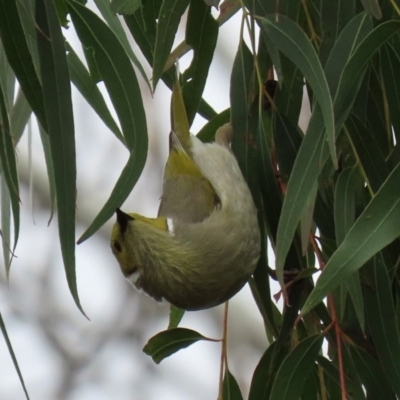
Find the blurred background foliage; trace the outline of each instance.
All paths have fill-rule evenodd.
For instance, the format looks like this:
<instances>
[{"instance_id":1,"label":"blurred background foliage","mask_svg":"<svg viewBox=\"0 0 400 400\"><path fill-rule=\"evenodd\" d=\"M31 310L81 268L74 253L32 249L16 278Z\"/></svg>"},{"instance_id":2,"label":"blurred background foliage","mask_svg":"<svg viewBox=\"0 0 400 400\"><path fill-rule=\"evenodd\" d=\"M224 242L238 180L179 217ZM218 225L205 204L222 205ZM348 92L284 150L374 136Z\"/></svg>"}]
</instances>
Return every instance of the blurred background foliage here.
<instances>
[{"instance_id":1,"label":"blurred background foliage","mask_svg":"<svg viewBox=\"0 0 400 400\"><path fill-rule=\"evenodd\" d=\"M37 121L48 182L44 201L56 216L61 254L69 289L78 308L85 313L78 294L76 273L77 209L96 195L89 190L84 201L77 192L77 168L80 152L71 82L112 135L112 142L122 143L129 155L124 165L117 163L114 182L98 212L89 206L91 221L78 222L86 227L78 242L97 240L94 235L126 200L143 174L148 152L151 120L155 119L156 110L147 110L144 103L149 94L172 86L175 62L190 51L191 57L181 76L184 104L191 125L199 115L205 120L199 134L202 140L212 140L216 129L230 119L235 132L232 146L257 205L264 244L258 267L249 284L264 330L263 353L253 372L248 368L245 373L248 385L236 381L232 359L227 363L226 337L235 336L235 327L224 331L219 395L219 399L371 399L400 397L400 289L398 270L400 259L400 157L398 142L400 133L400 9L397 0L278 0L227 0L220 4L194 0L94 0L94 4L71 0L0 0L1 230L5 271L2 287L5 291L20 232L21 197L26 189L18 153L20 138ZM113 316L97 333L97 338L80 353L77 338L58 336L57 330L68 329L59 308L53 305L56 312L36 310L38 325L70 371L57 391L58 398L66 398L76 383L77 372L93 361L94 355L113 336L136 338L142 346L148 338L147 331L129 331L147 315L143 306L131 305L131 292L115 303ZM211 65L217 55L221 26L234 17L240 32L234 60L223 72L230 77L229 109L218 111L203 97ZM143 348L157 363L184 347L206 339L200 323L197 331L177 327L157 333ZM39 279L31 280L39 297L48 289L52 266L50 258ZM2 317L0 327L23 388L24 382ZM17 314L32 302L21 290L10 308ZM300 112L307 102L312 113L307 127L299 126ZM130 390L135 399L151 398L144 388ZM83 48L66 39L68 29L74 29ZM280 284L280 291L274 297L270 285L275 278ZM175 36L184 23L184 35L180 43ZM89 139L85 151L88 159L92 147ZM38 244L54 252L54 237L51 245ZM99 164L84 167L99 172ZM278 298L284 301L282 309L275 305ZM103 175L115 166L109 163ZM129 306L137 311L132 319ZM26 157L33 155L31 143ZM189 349L172 357L184 356Z\"/></svg>"}]
</instances>

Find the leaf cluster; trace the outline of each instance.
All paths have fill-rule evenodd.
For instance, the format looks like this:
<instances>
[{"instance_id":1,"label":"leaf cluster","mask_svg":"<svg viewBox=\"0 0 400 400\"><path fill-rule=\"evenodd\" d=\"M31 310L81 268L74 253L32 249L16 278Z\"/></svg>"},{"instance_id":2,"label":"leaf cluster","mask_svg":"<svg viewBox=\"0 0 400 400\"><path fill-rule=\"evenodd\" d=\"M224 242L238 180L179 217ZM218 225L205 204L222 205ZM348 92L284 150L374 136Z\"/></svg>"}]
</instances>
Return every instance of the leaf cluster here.
<instances>
[{"instance_id":1,"label":"leaf cluster","mask_svg":"<svg viewBox=\"0 0 400 400\"><path fill-rule=\"evenodd\" d=\"M0 98L1 228L5 263L8 269L19 235L19 188L15 148L32 113L39 123L48 172L52 206L56 205L61 247L68 284L75 302L81 310L75 276L75 227L76 171L75 138L70 83L74 84L104 123L129 152L129 158L105 204L78 242L84 241L97 231L126 199L143 170L147 154L148 137L143 103L136 70L153 90L162 82L172 89L175 60L192 48L192 62L181 78L183 98L189 125L198 113L208 121L198 135L203 141L212 140L217 128L230 119L235 133L232 147L258 207L263 244L260 262L249 284L265 325L265 333L270 343L253 374L248 399L368 399L400 397L399 279L400 237L400 9L394 0L370 0L338 2L334 0L246 0L242 3L232 1L221 4L221 15L215 20L208 5L200 0L176 0L120 1L94 0L101 18L79 0L0 0ZM231 73L230 108L218 114L202 97L216 46L220 25L241 8L242 16L241 36ZM150 340L144 350L157 361L205 337L193 331L176 327L182 315L175 309L170 328ZM86 64L64 38L62 27L72 23L84 50ZM238 385L226 367L222 393L224 399L243 398ZM149 82L122 26L121 19L152 69L152 78ZM270 292L270 277L280 280L285 306L282 312L276 307ZM298 128L304 90L307 94L312 114L306 131ZM173 50L174 36L187 9L185 40ZM96 83L103 81L118 118L114 120ZM267 241L271 243L276 255L275 270L268 264ZM14 236L11 243L11 214ZM245 29L250 39L244 40Z\"/></svg>"}]
</instances>

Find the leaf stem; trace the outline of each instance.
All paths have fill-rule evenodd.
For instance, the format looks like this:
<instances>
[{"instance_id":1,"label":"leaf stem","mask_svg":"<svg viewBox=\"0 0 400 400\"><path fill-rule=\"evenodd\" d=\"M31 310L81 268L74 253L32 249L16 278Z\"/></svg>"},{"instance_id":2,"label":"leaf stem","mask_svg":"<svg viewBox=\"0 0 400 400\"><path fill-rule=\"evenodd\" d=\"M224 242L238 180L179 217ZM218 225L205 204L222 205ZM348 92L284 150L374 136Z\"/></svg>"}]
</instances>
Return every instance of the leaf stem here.
<instances>
[{"instance_id":1,"label":"leaf stem","mask_svg":"<svg viewBox=\"0 0 400 400\"><path fill-rule=\"evenodd\" d=\"M229 301L227 301L224 306L223 325L223 330L221 342L221 359L220 364L219 385L219 389L218 400L223 400L223 388L224 372L228 369L227 356L227 333L228 313L228 309Z\"/></svg>"}]
</instances>

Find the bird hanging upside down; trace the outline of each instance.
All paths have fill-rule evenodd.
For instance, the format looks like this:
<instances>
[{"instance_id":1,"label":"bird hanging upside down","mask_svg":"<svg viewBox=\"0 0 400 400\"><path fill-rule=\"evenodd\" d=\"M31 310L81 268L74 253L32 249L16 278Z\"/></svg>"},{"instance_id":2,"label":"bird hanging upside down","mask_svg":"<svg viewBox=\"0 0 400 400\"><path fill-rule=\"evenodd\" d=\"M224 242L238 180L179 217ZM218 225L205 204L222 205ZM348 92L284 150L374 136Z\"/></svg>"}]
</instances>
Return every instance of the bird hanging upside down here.
<instances>
[{"instance_id":1,"label":"bird hanging upside down","mask_svg":"<svg viewBox=\"0 0 400 400\"><path fill-rule=\"evenodd\" d=\"M242 288L254 271L260 255L260 233L257 220L257 212L249 189L230 147L233 132L230 124L226 124L217 131L214 143L202 143L197 137L190 135L180 87L176 82L173 89L172 108L174 131L171 135L170 152L163 176L163 191L158 218L147 218L137 214L127 214L117 208L117 220L111 233L111 248L120 265L123 274L135 287L142 290L158 301L165 299L173 305L184 310L199 310L216 306L228 300Z\"/></svg>"}]
</instances>

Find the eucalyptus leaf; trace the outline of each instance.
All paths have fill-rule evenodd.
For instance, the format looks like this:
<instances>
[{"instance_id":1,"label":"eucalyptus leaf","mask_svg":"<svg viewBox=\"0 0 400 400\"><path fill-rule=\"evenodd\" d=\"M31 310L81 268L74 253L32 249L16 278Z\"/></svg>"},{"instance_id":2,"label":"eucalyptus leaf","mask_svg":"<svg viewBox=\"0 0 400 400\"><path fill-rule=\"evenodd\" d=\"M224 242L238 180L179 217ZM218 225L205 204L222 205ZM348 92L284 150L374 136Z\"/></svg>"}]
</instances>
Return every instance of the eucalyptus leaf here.
<instances>
[{"instance_id":1,"label":"eucalyptus leaf","mask_svg":"<svg viewBox=\"0 0 400 400\"><path fill-rule=\"evenodd\" d=\"M170 52L171 51L176 31L183 13L189 4L189 0L164 0L161 7L158 20L156 38L154 50L153 73L153 90L155 90L157 84L164 70L165 65Z\"/></svg>"},{"instance_id":2,"label":"eucalyptus leaf","mask_svg":"<svg viewBox=\"0 0 400 400\"><path fill-rule=\"evenodd\" d=\"M218 340L208 338L192 330L184 328L173 328L162 332L161 332L151 338L143 349L144 353L152 357L153 361L158 364L164 359L180 350L193 344L200 340L217 342Z\"/></svg>"},{"instance_id":3,"label":"eucalyptus leaf","mask_svg":"<svg viewBox=\"0 0 400 400\"><path fill-rule=\"evenodd\" d=\"M327 294L335 289L340 283L344 282L349 275L357 270L374 255L398 237L400 236L400 224L398 224L400 217L400 185L396 184L400 181L400 163L392 172L374 197L352 227L339 247L329 260L317 282L316 286L308 298L302 309L302 315L306 314L321 301Z\"/></svg>"},{"instance_id":4,"label":"eucalyptus leaf","mask_svg":"<svg viewBox=\"0 0 400 400\"><path fill-rule=\"evenodd\" d=\"M24 391L25 396L27 400L29 400L30 399L25 384L24 380L17 361L13 348L6 329L2 315L0 314L0 329L6 342L7 347L13 362L16 371L18 375L19 380Z\"/></svg>"},{"instance_id":5,"label":"eucalyptus leaf","mask_svg":"<svg viewBox=\"0 0 400 400\"><path fill-rule=\"evenodd\" d=\"M238 384L236 380L229 370L230 369L226 368L223 383L223 400L243 400L243 398Z\"/></svg>"},{"instance_id":6,"label":"eucalyptus leaf","mask_svg":"<svg viewBox=\"0 0 400 400\"><path fill-rule=\"evenodd\" d=\"M298 399L307 378L311 371L321 347L323 339L323 336L319 335L313 335L300 342L295 348L284 360L277 373L277 375L272 388L270 399L273 400L293 400Z\"/></svg>"},{"instance_id":7,"label":"eucalyptus leaf","mask_svg":"<svg viewBox=\"0 0 400 400\"><path fill-rule=\"evenodd\" d=\"M279 48L301 71L312 88L315 96L321 108L332 161L337 165L337 159L335 145L335 127L332 100L327 81L318 57L312 45L302 30L293 22L282 14L278 18L275 16L269 16L261 20L262 25L270 39L274 41Z\"/></svg>"},{"instance_id":8,"label":"eucalyptus leaf","mask_svg":"<svg viewBox=\"0 0 400 400\"><path fill-rule=\"evenodd\" d=\"M41 76L43 87L43 96L47 119L47 129L49 137L54 173L55 185L58 213L58 224L62 254L69 287L76 304L80 311L84 313L80 303L76 281L75 260L75 255L76 167L75 138L70 83L64 41L55 8L52 0L37 0L36 5L36 20L39 28L37 32L38 47L41 64Z\"/></svg>"},{"instance_id":9,"label":"eucalyptus leaf","mask_svg":"<svg viewBox=\"0 0 400 400\"><path fill-rule=\"evenodd\" d=\"M74 1L70 0L69 4L72 20L77 30L78 35L86 46L95 49L95 60L105 84L119 119L125 141L130 153L129 159L118 180L109 198L92 223L80 238L78 243L82 242L93 234L111 217L117 207L121 206L133 188L139 178L144 166L147 156L148 141L146 119L139 85L131 63L120 42L104 22L91 11Z\"/></svg>"},{"instance_id":10,"label":"eucalyptus leaf","mask_svg":"<svg viewBox=\"0 0 400 400\"><path fill-rule=\"evenodd\" d=\"M17 78L32 109L42 125L45 129L47 124L43 98L42 88L34 66L32 56L29 50L19 13L16 4L16 0L10 1L0 1L0 37L9 62Z\"/></svg>"}]
</instances>

